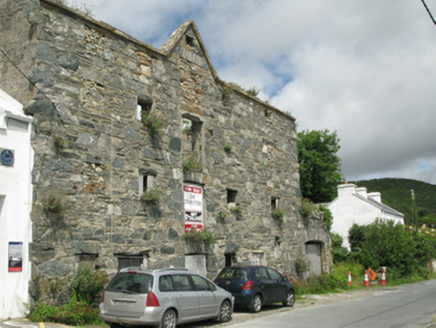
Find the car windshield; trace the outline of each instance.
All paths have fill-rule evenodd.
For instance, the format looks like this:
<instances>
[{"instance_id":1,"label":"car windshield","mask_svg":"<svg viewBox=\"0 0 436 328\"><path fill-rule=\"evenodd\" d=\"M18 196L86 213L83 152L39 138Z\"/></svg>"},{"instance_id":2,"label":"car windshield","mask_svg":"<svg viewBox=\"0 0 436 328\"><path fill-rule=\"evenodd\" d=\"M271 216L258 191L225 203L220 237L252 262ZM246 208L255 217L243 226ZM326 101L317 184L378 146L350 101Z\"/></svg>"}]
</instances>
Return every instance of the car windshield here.
<instances>
[{"instance_id":1,"label":"car windshield","mask_svg":"<svg viewBox=\"0 0 436 328\"><path fill-rule=\"evenodd\" d=\"M236 280L247 280L248 278L248 270L245 268L226 268L219 274L218 278Z\"/></svg>"},{"instance_id":2,"label":"car windshield","mask_svg":"<svg viewBox=\"0 0 436 328\"><path fill-rule=\"evenodd\" d=\"M111 281L107 286L106 291L115 292L119 292L135 294L141 294L148 293L151 288L153 281L153 276L147 274L135 273L123 272L117 274Z\"/></svg>"}]
</instances>

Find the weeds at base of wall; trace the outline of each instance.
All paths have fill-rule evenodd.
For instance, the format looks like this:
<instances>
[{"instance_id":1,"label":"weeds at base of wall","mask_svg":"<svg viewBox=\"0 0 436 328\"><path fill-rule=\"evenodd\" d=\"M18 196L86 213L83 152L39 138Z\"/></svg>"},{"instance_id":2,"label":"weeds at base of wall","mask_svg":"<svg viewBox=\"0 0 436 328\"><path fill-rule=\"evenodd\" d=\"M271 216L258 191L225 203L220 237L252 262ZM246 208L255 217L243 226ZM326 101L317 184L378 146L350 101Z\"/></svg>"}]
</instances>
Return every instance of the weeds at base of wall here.
<instances>
[{"instance_id":1,"label":"weeds at base of wall","mask_svg":"<svg viewBox=\"0 0 436 328\"><path fill-rule=\"evenodd\" d=\"M104 324L99 315L98 305L100 302L103 289L108 281L107 274L99 270L95 271L86 267L80 269L73 278L70 285L71 293L68 300L60 301L59 295L61 292L54 290L50 290L50 295L42 295L46 291L42 288L34 286L34 292L32 296L35 298L35 304L28 306L29 312L28 318L34 322L53 322L70 325L82 325L95 324L100 325ZM58 286L58 288L64 287L65 277L58 279L54 279L47 284L53 287ZM37 276L33 282L34 285L41 286L43 281L48 281L41 276Z\"/></svg>"}]
</instances>

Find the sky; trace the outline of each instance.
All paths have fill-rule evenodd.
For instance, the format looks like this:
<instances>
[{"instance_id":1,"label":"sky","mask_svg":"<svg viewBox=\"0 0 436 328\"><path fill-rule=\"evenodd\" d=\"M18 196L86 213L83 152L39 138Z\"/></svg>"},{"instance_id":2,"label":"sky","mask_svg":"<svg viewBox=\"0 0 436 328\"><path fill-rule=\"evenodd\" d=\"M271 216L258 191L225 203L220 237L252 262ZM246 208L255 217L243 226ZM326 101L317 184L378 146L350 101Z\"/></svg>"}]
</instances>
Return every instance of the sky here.
<instances>
[{"instance_id":1,"label":"sky","mask_svg":"<svg viewBox=\"0 0 436 328\"><path fill-rule=\"evenodd\" d=\"M436 29L421 0L166 0L66 0L71 6L91 8L94 18L105 22L157 48L161 46L179 26L188 20L194 20L201 35L218 76L224 81L233 82L247 89L254 87L261 90L259 97L296 118L298 131L311 130L326 130L337 133L341 147L337 155L341 158L343 176L349 181L384 178L406 178L436 184ZM430 11L436 19L436 0L424 0Z\"/></svg>"}]
</instances>

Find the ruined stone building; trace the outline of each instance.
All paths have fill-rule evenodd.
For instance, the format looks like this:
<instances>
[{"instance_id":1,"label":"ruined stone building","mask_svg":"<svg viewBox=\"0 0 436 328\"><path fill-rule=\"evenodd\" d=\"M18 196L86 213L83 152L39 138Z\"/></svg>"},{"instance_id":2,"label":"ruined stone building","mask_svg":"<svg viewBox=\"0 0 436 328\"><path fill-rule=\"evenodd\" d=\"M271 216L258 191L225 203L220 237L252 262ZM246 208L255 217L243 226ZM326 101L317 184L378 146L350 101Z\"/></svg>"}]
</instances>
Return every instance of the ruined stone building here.
<instances>
[{"instance_id":1,"label":"ruined stone building","mask_svg":"<svg viewBox=\"0 0 436 328\"><path fill-rule=\"evenodd\" d=\"M65 275L82 262L114 270L129 265L188 267L212 276L225 265L259 263L273 266L285 273L294 273L294 259L305 256L307 244L319 244L320 261L324 267L328 265L324 251L330 240L323 229L308 232L299 211L301 200L298 171L295 118L252 96L235 84L223 82L217 75L195 23L189 21L176 30L159 50L109 25L47 0L3 0L0 4L0 88L23 105L25 113L33 117L32 147L35 153L33 171L32 236L29 259L34 270L47 274ZM191 241L187 230L207 229L203 236L217 235L205 242Z\"/></svg>"}]
</instances>

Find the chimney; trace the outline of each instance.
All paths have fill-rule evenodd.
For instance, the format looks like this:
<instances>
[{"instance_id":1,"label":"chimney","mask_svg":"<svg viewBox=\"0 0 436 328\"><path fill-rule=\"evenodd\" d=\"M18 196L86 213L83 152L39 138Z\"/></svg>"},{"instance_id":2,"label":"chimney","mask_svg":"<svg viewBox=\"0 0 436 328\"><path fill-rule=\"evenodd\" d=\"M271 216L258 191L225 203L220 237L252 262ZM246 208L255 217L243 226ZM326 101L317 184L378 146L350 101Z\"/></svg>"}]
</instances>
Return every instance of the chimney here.
<instances>
[{"instance_id":1,"label":"chimney","mask_svg":"<svg viewBox=\"0 0 436 328\"><path fill-rule=\"evenodd\" d=\"M368 198L370 198L380 203L382 203L381 198L381 193L379 192L373 192L368 194Z\"/></svg>"},{"instance_id":2,"label":"chimney","mask_svg":"<svg viewBox=\"0 0 436 328\"><path fill-rule=\"evenodd\" d=\"M356 186L357 185L347 183L347 184L338 185L338 197L346 196L350 195L355 194Z\"/></svg>"},{"instance_id":3,"label":"chimney","mask_svg":"<svg viewBox=\"0 0 436 328\"><path fill-rule=\"evenodd\" d=\"M356 188L356 190L357 194L361 195L363 197L367 198L368 196L367 192L367 188L363 187L358 187L360 188Z\"/></svg>"}]
</instances>

